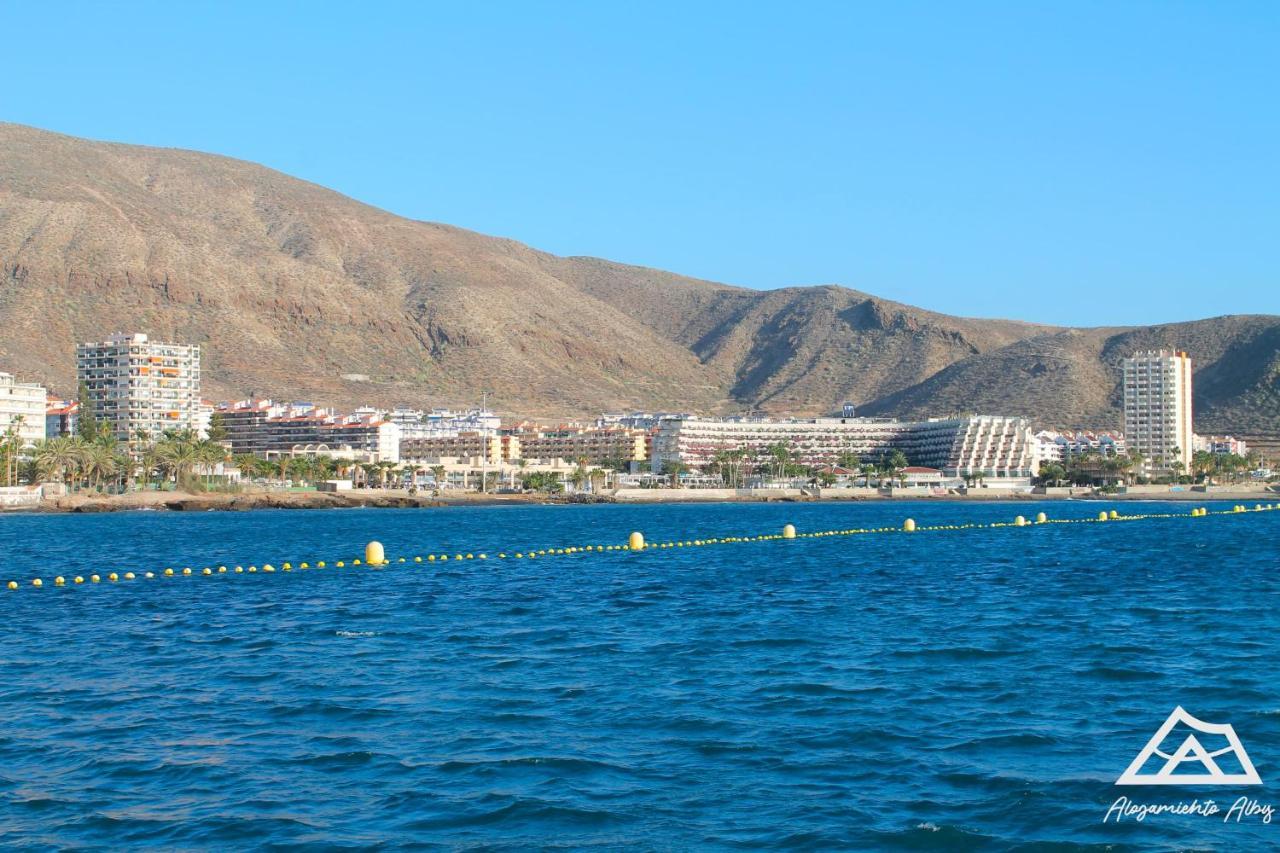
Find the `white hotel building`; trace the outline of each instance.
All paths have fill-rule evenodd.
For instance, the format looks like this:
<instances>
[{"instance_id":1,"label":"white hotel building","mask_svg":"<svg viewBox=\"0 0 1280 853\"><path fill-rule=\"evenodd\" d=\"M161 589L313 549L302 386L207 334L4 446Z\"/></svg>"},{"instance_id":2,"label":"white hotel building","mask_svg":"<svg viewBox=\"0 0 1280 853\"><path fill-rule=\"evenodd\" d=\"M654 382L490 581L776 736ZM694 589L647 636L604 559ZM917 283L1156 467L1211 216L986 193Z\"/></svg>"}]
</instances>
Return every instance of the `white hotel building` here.
<instances>
[{"instance_id":1,"label":"white hotel building","mask_svg":"<svg viewBox=\"0 0 1280 853\"><path fill-rule=\"evenodd\" d=\"M0 435L12 428L25 447L45 437L46 388L38 384L18 382L11 374L0 372Z\"/></svg>"},{"instance_id":2,"label":"white hotel building","mask_svg":"<svg viewBox=\"0 0 1280 853\"><path fill-rule=\"evenodd\" d=\"M1173 467L1184 473L1190 473L1194 441L1192 427L1192 366L1190 357L1184 351L1151 350L1137 353L1123 361L1123 399L1125 432L1129 450L1140 452L1152 466L1165 469Z\"/></svg>"},{"instance_id":3,"label":"white hotel building","mask_svg":"<svg viewBox=\"0 0 1280 853\"><path fill-rule=\"evenodd\" d=\"M742 450L749 457L763 459L772 445L785 444L797 462L811 466L836 463L846 453L865 460L901 450L912 464L940 469L946 477L981 476L989 481L1028 481L1038 469L1034 436L1026 419L997 416L974 416L910 422L870 418L758 419L708 419L685 417L663 420L653 441L653 471L661 473L669 463L678 462L697 470L709 465L722 450Z\"/></svg>"},{"instance_id":4,"label":"white hotel building","mask_svg":"<svg viewBox=\"0 0 1280 853\"><path fill-rule=\"evenodd\" d=\"M109 424L118 440L136 445L139 430L153 442L168 430L200 430L207 417L201 398L200 346L150 341L145 334L115 334L103 342L82 344L77 347L77 371L79 381L85 383L94 419ZM81 411L82 418L89 414Z\"/></svg>"}]
</instances>

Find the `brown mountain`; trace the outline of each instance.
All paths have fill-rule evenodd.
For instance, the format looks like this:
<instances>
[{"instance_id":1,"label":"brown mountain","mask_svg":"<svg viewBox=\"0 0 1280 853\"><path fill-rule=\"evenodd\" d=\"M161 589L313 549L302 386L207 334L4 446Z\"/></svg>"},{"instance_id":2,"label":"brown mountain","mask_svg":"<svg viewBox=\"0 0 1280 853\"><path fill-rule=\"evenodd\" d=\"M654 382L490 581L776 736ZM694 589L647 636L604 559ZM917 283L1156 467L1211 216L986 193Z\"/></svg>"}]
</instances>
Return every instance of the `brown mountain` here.
<instances>
[{"instance_id":1,"label":"brown mountain","mask_svg":"<svg viewBox=\"0 0 1280 853\"><path fill-rule=\"evenodd\" d=\"M201 153L87 141L10 124L0 124L0 306L7 332L0 340L0 368L73 391L73 344L123 329L204 344L206 396L267 395L345 405L360 403L465 404L487 389L503 411L531 415L582 414L625 408L825 412L850 399L868 414L936 414L964 410L1030 414L1046 424L1116 426L1118 360L1135 348L1161 345L1189 349L1197 361L1197 429L1280 432L1280 317L1230 317L1148 328L1066 329L1008 321L955 318L832 286L756 291L590 258L560 258L517 243L438 224L407 220L261 166Z\"/></svg>"}]
</instances>

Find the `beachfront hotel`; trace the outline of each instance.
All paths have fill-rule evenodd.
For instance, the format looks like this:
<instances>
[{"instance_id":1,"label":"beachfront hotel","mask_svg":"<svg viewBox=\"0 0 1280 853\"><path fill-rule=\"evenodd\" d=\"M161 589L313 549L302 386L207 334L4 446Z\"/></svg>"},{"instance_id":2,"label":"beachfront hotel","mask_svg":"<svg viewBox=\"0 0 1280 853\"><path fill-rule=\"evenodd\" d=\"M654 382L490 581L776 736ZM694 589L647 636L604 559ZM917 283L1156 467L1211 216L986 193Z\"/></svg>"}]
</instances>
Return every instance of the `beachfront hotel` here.
<instances>
[{"instance_id":1,"label":"beachfront hotel","mask_svg":"<svg viewBox=\"0 0 1280 853\"><path fill-rule=\"evenodd\" d=\"M45 437L46 388L38 384L18 382L12 374L0 372L0 434L6 433L11 429L25 447Z\"/></svg>"},{"instance_id":2,"label":"beachfront hotel","mask_svg":"<svg viewBox=\"0 0 1280 853\"><path fill-rule=\"evenodd\" d=\"M138 451L139 432L150 442L160 439L167 430L200 431L206 410L201 401L200 346L152 341L144 334L115 334L102 342L81 344L76 348L78 382L84 383L94 419L109 425L115 437ZM90 413L80 412L82 418Z\"/></svg>"},{"instance_id":3,"label":"beachfront hotel","mask_svg":"<svg viewBox=\"0 0 1280 853\"><path fill-rule=\"evenodd\" d=\"M1035 439L1025 418L996 416L973 416L914 421L862 418L765 419L761 418L706 419L686 416L662 421L654 438L652 460L654 473L660 473L675 462L698 470L706 467L723 451L741 451L750 459L765 459L773 446L785 445L795 462L808 466L831 465L850 455L864 461L882 458L899 449L912 464L937 469L950 477L980 476L992 483L1026 481L1037 471Z\"/></svg>"},{"instance_id":4,"label":"beachfront hotel","mask_svg":"<svg viewBox=\"0 0 1280 853\"><path fill-rule=\"evenodd\" d=\"M1155 467L1190 473L1194 443L1192 427L1192 367L1190 357L1183 351L1149 350L1137 352L1123 362L1123 402L1126 439L1130 450L1139 452Z\"/></svg>"},{"instance_id":5,"label":"beachfront hotel","mask_svg":"<svg viewBox=\"0 0 1280 853\"><path fill-rule=\"evenodd\" d=\"M362 409L347 415L341 415L331 409L317 407L309 403L277 403L271 400L252 399L221 404L216 408L227 434L226 442L233 454L249 454L265 458L324 455L357 461L380 462L399 462L401 458L401 427L373 409Z\"/></svg>"}]
</instances>

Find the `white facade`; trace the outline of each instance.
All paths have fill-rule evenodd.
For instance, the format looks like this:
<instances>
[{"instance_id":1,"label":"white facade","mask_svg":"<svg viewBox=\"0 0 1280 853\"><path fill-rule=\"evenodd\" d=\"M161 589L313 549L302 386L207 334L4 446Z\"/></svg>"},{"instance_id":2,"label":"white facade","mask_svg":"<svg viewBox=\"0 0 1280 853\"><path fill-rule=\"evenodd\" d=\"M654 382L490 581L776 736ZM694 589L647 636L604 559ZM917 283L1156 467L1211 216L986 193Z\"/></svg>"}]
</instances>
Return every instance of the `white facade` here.
<instances>
[{"instance_id":1,"label":"white facade","mask_svg":"<svg viewBox=\"0 0 1280 853\"><path fill-rule=\"evenodd\" d=\"M721 451L742 451L747 461L766 464L771 447L784 444L794 461L807 466L832 465L848 454L865 461L878 458L900 449L913 464L937 468L953 478L979 474L992 479L1027 479L1038 469L1033 435L1025 419L999 416L975 416L910 422L864 418L820 418L800 420L679 418L662 421L653 444L653 470L660 473L672 462L699 469L713 462Z\"/></svg>"},{"instance_id":2,"label":"white facade","mask_svg":"<svg viewBox=\"0 0 1280 853\"><path fill-rule=\"evenodd\" d=\"M200 431L202 412L199 346L150 341L145 334L117 334L100 343L84 343L77 347L78 380L86 384L95 420L109 424L117 439L136 445L139 431L150 441L158 440L166 430Z\"/></svg>"},{"instance_id":3,"label":"white facade","mask_svg":"<svg viewBox=\"0 0 1280 853\"><path fill-rule=\"evenodd\" d=\"M1043 430L1035 434L1035 451L1039 463L1064 463L1076 456L1091 453L1103 456L1119 456L1128 453L1124 435L1115 433L1082 431L1076 432L1061 432Z\"/></svg>"},{"instance_id":4,"label":"white facade","mask_svg":"<svg viewBox=\"0 0 1280 853\"><path fill-rule=\"evenodd\" d=\"M11 374L0 372L0 435L12 428L25 447L45 437L45 418L47 391L42 385L18 382Z\"/></svg>"},{"instance_id":5,"label":"white facade","mask_svg":"<svg viewBox=\"0 0 1280 853\"><path fill-rule=\"evenodd\" d=\"M486 409L476 409L464 412L458 412L438 408L426 413L403 407L399 407L385 414L386 419L399 425L401 438L406 440L455 437L463 433L477 433L481 435L494 435L500 430L501 417Z\"/></svg>"},{"instance_id":6,"label":"white facade","mask_svg":"<svg viewBox=\"0 0 1280 853\"><path fill-rule=\"evenodd\" d=\"M1195 452L1207 452L1220 455L1231 455L1246 456L1248 452L1247 441L1229 436L1207 436L1193 435L1193 447Z\"/></svg>"},{"instance_id":7,"label":"white facade","mask_svg":"<svg viewBox=\"0 0 1280 853\"><path fill-rule=\"evenodd\" d=\"M1151 468L1172 469L1189 474L1194 443L1192 427L1192 367L1190 357L1183 351L1152 350L1137 353L1123 361L1123 397L1125 430L1129 450L1142 453Z\"/></svg>"}]
</instances>

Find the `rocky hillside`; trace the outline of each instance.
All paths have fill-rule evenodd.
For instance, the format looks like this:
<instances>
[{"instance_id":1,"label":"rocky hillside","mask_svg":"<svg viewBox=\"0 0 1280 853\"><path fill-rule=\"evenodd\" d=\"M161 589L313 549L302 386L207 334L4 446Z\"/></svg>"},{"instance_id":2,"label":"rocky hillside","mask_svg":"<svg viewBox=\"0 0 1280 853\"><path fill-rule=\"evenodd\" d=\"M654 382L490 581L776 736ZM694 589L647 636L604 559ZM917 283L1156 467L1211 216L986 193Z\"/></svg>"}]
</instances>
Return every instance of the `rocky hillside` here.
<instances>
[{"instance_id":1,"label":"rocky hillside","mask_svg":"<svg viewBox=\"0 0 1280 853\"><path fill-rule=\"evenodd\" d=\"M1197 361L1197 429L1280 431L1280 317L1230 317L1151 328L1065 329L1006 321L952 318L834 286L754 291L591 258L559 258L516 243L437 224L407 220L255 164L200 153L93 142L0 123L0 307L8 331L0 340L0 368L71 391L74 343L123 329L204 344L207 397L269 395L347 405L358 403L466 404L485 390L503 411L530 415L581 414L624 408L825 412L850 399L868 414L918 414L973 410L1032 414L1047 424L1117 425L1117 361L1133 348L1160 345L1189 349Z\"/></svg>"}]
</instances>

